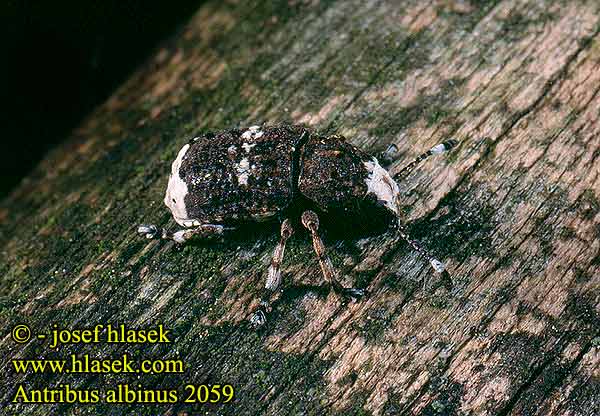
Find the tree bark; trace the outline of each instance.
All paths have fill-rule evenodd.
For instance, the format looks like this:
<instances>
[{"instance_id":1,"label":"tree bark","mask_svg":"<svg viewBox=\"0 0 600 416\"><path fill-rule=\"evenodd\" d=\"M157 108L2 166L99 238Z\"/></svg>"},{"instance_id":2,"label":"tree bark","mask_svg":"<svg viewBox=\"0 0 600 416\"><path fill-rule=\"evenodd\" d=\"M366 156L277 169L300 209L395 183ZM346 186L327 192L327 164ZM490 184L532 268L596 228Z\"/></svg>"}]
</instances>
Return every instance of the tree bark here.
<instances>
[{"instance_id":1,"label":"tree bark","mask_svg":"<svg viewBox=\"0 0 600 416\"><path fill-rule=\"evenodd\" d=\"M600 413L600 122L600 5L594 1L348 1L208 3L63 143L0 205L1 293L0 312L5 329L1 344L3 414L310 414L359 414L596 415ZM174 224L162 201L171 162L182 145L197 132L263 123L303 123L321 131L341 133L362 150L375 154L394 142L400 149L396 169L433 145L452 137L461 143L448 157L429 158L419 171L400 183L409 233L445 262L455 282L451 291L437 285L429 263L390 233L354 241L324 236L334 262L349 283L368 288L368 297L348 304L325 288L307 236L296 235L289 241L283 268L285 289L266 327L257 332L247 325L248 312L256 303L277 238L276 227L257 227L255 234L184 246L139 238L134 230L139 223ZM74 353L102 357L179 357L187 364L184 374L17 374L11 359L62 358ZM161 323L171 331L172 344L71 344L53 351L43 339L17 345L11 338L11 329L25 322L36 333L49 333L52 324L71 329L111 323L146 329ZM10 404L20 382L28 389L58 388L61 383L80 389L103 389L125 382L148 389L178 389L181 401L174 404ZM233 403L201 406L182 403L186 383L233 384L236 394Z\"/></svg>"}]
</instances>

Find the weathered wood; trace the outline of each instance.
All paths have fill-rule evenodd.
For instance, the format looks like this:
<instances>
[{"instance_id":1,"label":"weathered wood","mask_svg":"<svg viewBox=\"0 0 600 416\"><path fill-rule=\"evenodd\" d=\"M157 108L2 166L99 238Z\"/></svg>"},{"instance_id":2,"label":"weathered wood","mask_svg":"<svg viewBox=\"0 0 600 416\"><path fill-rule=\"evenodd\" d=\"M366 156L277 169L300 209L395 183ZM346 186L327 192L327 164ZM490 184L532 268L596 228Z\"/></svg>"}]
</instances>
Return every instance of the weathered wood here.
<instances>
[{"instance_id":1,"label":"weathered wood","mask_svg":"<svg viewBox=\"0 0 600 416\"><path fill-rule=\"evenodd\" d=\"M398 2L363 1L206 3L183 31L166 44L104 105L99 108L0 206L2 256L1 313L5 335L0 341L3 370L2 397L10 401L19 382L37 389L69 382L73 387L102 387L128 380L148 388L179 388L187 382L233 383L237 394L235 404L197 408L178 405L8 405L2 414L37 414L176 413L187 409L228 414L488 414L591 415L600 413L600 168L600 5L594 1L410 1ZM368 298L345 306L333 293L309 289L322 281L307 238L291 239L283 268L286 291L266 329L256 334L246 326L247 311L258 296L277 235L266 230L244 238L177 248L174 244L140 239L134 234L137 223L151 221L166 225L172 220L161 202L169 166L181 144L198 129L219 129L264 121L302 123L343 134L365 151L376 152L395 142L400 150L399 166L426 148L451 136L463 143L447 159L431 159L402 185L409 231L446 262L456 281L451 292L435 286L429 264L388 235L352 242L326 241L347 279L369 289ZM89 352L101 357L129 353L144 356L181 356L189 366L184 375L150 375L141 377L14 374L11 358L61 357L73 352ZM177 335L174 344L158 347L127 345L68 346L54 353L38 340L19 346L10 339L10 328L23 321L39 331L53 322L73 328L109 322L146 326L163 322Z\"/></svg>"}]
</instances>

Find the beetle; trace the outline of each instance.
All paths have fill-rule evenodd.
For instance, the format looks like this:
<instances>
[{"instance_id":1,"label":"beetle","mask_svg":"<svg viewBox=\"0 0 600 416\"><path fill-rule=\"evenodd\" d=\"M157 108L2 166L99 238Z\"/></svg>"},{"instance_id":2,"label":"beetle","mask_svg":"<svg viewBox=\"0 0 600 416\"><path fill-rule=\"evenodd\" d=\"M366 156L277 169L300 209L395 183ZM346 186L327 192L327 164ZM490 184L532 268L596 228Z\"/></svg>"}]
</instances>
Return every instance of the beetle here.
<instances>
[{"instance_id":1,"label":"beetle","mask_svg":"<svg viewBox=\"0 0 600 416\"><path fill-rule=\"evenodd\" d=\"M394 178L408 174L421 162L431 155L444 153L458 144L453 140L438 144L419 156L392 177L376 158L355 147L340 135L323 136L299 125L278 125L274 126L254 126L215 133L207 133L194 138L182 147L172 164L164 201L177 223L184 228L174 233L153 225L139 225L138 233L148 238L170 239L182 244L193 238L219 235L245 224L281 218L280 239L273 253L258 309L251 314L250 321L256 327L263 325L272 308L268 300L281 284L281 266L287 241L292 235L299 216L300 222L308 231L324 278L335 291L346 297L359 298L365 293L363 289L342 287L319 233L320 217L324 215L339 221L357 222L357 218L365 219L374 218L382 220L386 225L394 225L399 236L429 261L435 271L446 274L444 265L408 236L400 220L400 201L399 188Z\"/></svg>"}]
</instances>

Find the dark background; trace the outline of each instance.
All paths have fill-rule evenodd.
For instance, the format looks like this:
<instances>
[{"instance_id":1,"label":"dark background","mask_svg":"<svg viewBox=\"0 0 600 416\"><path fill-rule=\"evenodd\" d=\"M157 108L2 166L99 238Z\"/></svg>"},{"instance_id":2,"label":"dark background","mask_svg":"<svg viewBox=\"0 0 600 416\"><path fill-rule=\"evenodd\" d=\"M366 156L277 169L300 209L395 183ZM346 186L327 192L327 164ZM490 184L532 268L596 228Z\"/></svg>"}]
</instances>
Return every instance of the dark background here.
<instances>
[{"instance_id":1,"label":"dark background","mask_svg":"<svg viewBox=\"0 0 600 416\"><path fill-rule=\"evenodd\" d=\"M109 96L112 91L141 63L151 54L161 40L174 34L191 16L203 1L119 1L113 0L69 2L4 0L0 6L0 80L2 89L0 109L2 148L0 155L0 198L6 196L35 165L51 147L62 141L84 116Z\"/></svg>"}]
</instances>

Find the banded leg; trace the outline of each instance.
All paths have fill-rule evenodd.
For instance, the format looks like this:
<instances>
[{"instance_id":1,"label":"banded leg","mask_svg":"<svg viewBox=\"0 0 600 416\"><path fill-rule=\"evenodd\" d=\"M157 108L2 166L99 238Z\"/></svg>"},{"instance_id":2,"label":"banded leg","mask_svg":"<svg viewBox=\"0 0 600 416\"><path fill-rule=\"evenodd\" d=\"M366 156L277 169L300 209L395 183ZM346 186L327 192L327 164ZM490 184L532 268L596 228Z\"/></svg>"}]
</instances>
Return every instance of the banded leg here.
<instances>
[{"instance_id":1,"label":"banded leg","mask_svg":"<svg viewBox=\"0 0 600 416\"><path fill-rule=\"evenodd\" d=\"M448 141L438 144L416 158L398 172L393 175L393 177L395 180L402 176L405 176L411 173L414 169L418 165L430 156L443 153L448 151L457 145L459 143L455 140L448 140Z\"/></svg>"},{"instance_id":2,"label":"banded leg","mask_svg":"<svg viewBox=\"0 0 600 416\"><path fill-rule=\"evenodd\" d=\"M345 288L340 284L335 270L329 257L327 256L324 244L318 234L319 220L317 214L312 211L308 210L302 214L301 219L303 225L308 229L311 234L314 249L322 271L324 278L332 287L335 291L345 296L349 296L354 298L358 298L364 295L364 290L356 288Z\"/></svg>"},{"instance_id":3,"label":"banded leg","mask_svg":"<svg viewBox=\"0 0 600 416\"><path fill-rule=\"evenodd\" d=\"M293 233L293 228L289 220L285 219L281 225L281 238L273 253L262 295L260 300L258 309L254 312L250 318L250 323L255 327L263 326L266 322L266 316L272 309L270 302L271 295L281 285L281 272L280 268L283 258L287 241Z\"/></svg>"},{"instance_id":4,"label":"banded leg","mask_svg":"<svg viewBox=\"0 0 600 416\"><path fill-rule=\"evenodd\" d=\"M174 232L169 231L163 228L158 227L155 225L140 225L137 230L138 234L142 235L149 239L156 239L154 238L172 240L180 244L182 244L194 237L206 237L214 235L221 235L225 230L230 230L233 228L212 224L203 224L194 228L184 229Z\"/></svg>"}]
</instances>

